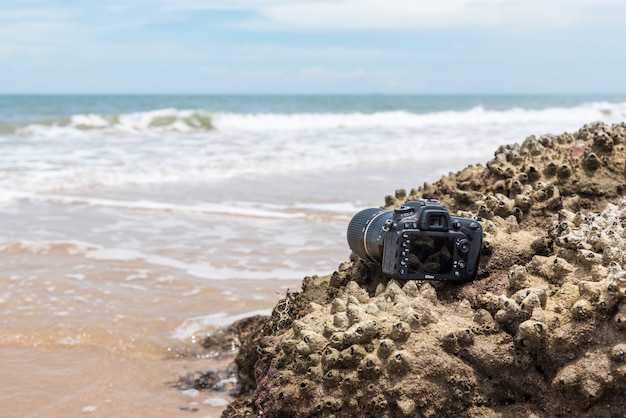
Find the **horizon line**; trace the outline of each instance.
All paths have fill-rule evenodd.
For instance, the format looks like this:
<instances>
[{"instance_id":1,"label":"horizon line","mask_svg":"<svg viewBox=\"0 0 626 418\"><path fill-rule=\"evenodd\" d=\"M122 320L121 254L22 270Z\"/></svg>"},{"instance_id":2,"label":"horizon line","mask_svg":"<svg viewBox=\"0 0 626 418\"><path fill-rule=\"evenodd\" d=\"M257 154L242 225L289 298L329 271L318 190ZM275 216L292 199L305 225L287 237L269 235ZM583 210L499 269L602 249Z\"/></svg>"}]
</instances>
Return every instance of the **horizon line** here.
<instances>
[{"instance_id":1,"label":"horizon line","mask_svg":"<svg viewBox=\"0 0 626 418\"><path fill-rule=\"evenodd\" d=\"M145 92L0 92L0 96L590 96L594 95L613 96L625 96L626 92L527 92L523 93L503 92L499 93L493 92L461 92L457 93L443 92L421 92L401 93L379 92L344 93L338 92L306 93L272 93L268 92L262 93L246 92L248 93L236 92L226 92L215 93L207 92L199 93Z\"/></svg>"}]
</instances>

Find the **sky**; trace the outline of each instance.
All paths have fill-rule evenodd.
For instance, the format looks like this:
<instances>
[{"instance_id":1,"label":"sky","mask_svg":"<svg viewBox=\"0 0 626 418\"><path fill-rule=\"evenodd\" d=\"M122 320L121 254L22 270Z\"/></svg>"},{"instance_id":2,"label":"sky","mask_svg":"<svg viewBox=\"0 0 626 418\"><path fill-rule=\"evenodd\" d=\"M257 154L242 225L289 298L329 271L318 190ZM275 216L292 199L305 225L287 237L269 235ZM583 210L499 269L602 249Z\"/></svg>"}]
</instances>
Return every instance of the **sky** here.
<instances>
[{"instance_id":1,"label":"sky","mask_svg":"<svg viewBox=\"0 0 626 418\"><path fill-rule=\"evenodd\" d=\"M248 94L477 94L549 94L626 93L626 3L622 0L98 0L0 0L0 93L53 93Z\"/></svg>"}]
</instances>

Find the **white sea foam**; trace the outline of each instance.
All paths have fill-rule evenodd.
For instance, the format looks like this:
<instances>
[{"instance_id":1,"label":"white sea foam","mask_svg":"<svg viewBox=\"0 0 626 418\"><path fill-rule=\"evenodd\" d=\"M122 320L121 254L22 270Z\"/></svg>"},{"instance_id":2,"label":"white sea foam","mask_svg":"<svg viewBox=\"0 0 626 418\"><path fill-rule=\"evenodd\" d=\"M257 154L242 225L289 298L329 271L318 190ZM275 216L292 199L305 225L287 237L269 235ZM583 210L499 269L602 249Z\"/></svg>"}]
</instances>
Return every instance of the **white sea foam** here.
<instances>
[{"instance_id":1,"label":"white sea foam","mask_svg":"<svg viewBox=\"0 0 626 418\"><path fill-rule=\"evenodd\" d=\"M252 114L170 109L115 115L82 114L47 124L30 124L17 129L14 134L0 136L0 199L0 204L15 201L14 191L45 193L72 190L180 182L218 181L245 176L284 175L308 171L341 169L376 164L392 165L400 162L435 163L441 167L457 168L458 162L483 162L492 156L493 150L503 143L518 142L532 134L572 132L584 124L599 120L610 123L626 120L626 103L593 102L567 108L488 110L480 106L467 110L414 113L400 110L369 113L260 113Z\"/></svg>"},{"instance_id":2,"label":"white sea foam","mask_svg":"<svg viewBox=\"0 0 626 418\"><path fill-rule=\"evenodd\" d=\"M160 255L144 253L139 251L121 248L110 248L99 246L93 246L84 252L85 257L97 260L119 261L140 260L147 264L167 267L179 270L198 278L210 280L261 280L265 279L294 280L305 276L309 272L297 270L296 266L268 269L256 265L254 258L245 260L239 266L223 267L217 267L207 261L187 262L173 258ZM41 246L48 245L42 242Z\"/></svg>"},{"instance_id":3,"label":"white sea foam","mask_svg":"<svg viewBox=\"0 0 626 418\"><path fill-rule=\"evenodd\" d=\"M218 397L213 397L205 399L202 403L207 404L214 407L224 407L228 405L229 401L226 399Z\"/></svg>"},{"instance_id":4,"label":"white sea foam","mask_svg":"<svg viewBox=\"0 0 626 418\"><path fill-rule=\"evenodd\" d=\"M306 215L301 212L289 211L289 206L283 205L271 205L263 203L245 202L204 203L195 205L185 205L170 203L145 200L130 201L55 194L42 194L7 190L5 194L15 200L22 200L38 202L57 203L67 205L80 205L149 211L158 211L188 213L195 213L251 217L260 218L300 218ZM268 210L258 208L267 206ZM295 207L305 207L296 205Z\"/></svg>"},{"instance_id":5,"label":"white sea foam","mask_svg":"<svg viewBox=\"0 0 626 418\"><path fill-rule=\"evenodd\" d=\"M117 261L124 262L132 260L138 260L148 265L167 267L181 271L191 276L212 281L243 280L262 280L266 279L281 280L296 280L312 272L301 270L301 265L291 264L287 260L284 267L276 267L269 269L259 264L255 257L247 257L241 259L239 264L235 264L228 266L218 267L206 261L194 261L188 262L175 258L126 248L110 247L74 240L21 240L14 243L7 243L0 245L0 252L13 253L20 252L45 255L55 251L72 256L83 256L88 259L100 261Z\"/></svg>"},{"instance_id":6,"label":"white sea foam","mask_svg":"<svg viewBox=\"0 0 626 418\"><path fill-rule=\"evenodd\" d=\"M351 216L362 208L350 202L319 203L310 203L296 202L293 206L299 209L306 209L307 211L320 212L326 212L338 214L349 215Z\"/></svg>"},{"instance_id":7,"label":"white sea foam","mask_svg":"<svg viewBox=\"0 0 626 418\"><path fill-rule=\"evenodd\" d=\"M213 129L221 131L294 131L367 128L422 128L433 126L503 124L517 124L531 121L540 122L574 122L599 120L610 118L621 120L626 119L626 103L590 102L571 107L538 109L513 108L505 110L488 110L481 106L461 111L443 111L424 113L414 113L402 110L368 113L360 112L338 113L247 113L212 112L199 109L180 109L170 108L117 115L87 114L74 115L67 119L45 123L34 123L15 129L18 135L26 137L43 137L47 138L64 137L69 135L91 137L95 131L104 131L110 133L144 135L175 133L207 132Z\"/></svg>"},{"instance_id":8,"label":"white sea foam","mask_svg":"<svg viewBox=\"0 0 626 418\"><path fill-rule=\"evenodd\" d=\"M172 335L172 338L182 340L186 340L196 335L202 331L206 332L227 326L241 319L257 315L271 315L271 309L267 309L265 310L260 310L233 315L229 315L224 312L220 312L203 316L200 316L186 319L182 324L175 329Z\"/></svg>"},{"instance_id":9,"label":"white sea foam","mask_svg":"<svg viewBox=\"0 0 626 418\"><path fill-rule=\"evenodd\" d=\"M99 248L86 252L85 257L100 260L106 260L127 261L147 258L146 255L137 251L115 248Z\"/></svg>"}]
</instances>

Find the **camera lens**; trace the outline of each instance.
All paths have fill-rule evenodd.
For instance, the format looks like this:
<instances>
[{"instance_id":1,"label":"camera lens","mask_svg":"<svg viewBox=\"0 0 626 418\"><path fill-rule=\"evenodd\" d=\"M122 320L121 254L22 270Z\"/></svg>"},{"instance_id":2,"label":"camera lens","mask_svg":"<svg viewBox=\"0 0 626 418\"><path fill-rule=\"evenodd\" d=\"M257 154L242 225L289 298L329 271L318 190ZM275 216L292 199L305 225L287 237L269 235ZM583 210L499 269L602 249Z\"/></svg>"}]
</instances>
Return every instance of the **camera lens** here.
<instances>
[{"instance_id":1,"label":"camera lens","mask_svg":"<svg viewBox=\"0 0 626 418\"><path fill-rule=\"evenodd\" d=\"M347 239L350 248L359 258L380 264L382 261L382 241L383 227L386 221L392 218L393 212L381 209L369 208L360 211L353 217L349 224L347 231Z\"/></svg>"}]
</instances>

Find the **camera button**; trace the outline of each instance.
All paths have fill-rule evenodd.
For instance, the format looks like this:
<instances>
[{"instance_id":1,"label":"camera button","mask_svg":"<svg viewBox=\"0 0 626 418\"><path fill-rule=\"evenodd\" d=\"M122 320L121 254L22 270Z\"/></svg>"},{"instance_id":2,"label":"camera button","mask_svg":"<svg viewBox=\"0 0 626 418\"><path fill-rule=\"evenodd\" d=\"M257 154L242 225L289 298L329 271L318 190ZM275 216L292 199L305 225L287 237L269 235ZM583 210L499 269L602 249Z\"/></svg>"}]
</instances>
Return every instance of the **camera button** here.
<instances>
[{"instance_id":1,"label":"camera button","mask_svg":"<svg viewBox=\"0 0 626 418\"><path fill-rule=\"evenodd\" d=\"M457 239L456 243L457 247L458 250L460 254L465 255L469 253L470 251L470 242L465 239Z\"/></svg>"},{"instance_id":2,"label":"camera button","mask_svg":"<svg viewBox=\"0 0 626 418\"><path fill-rule=\"evenodd\" d=\"M479 228L479 224L475 222L471 222L469 225L469 228L473 230L477 230Z\"/></svg>"},{"instance_id":3,"label":"camera button","mask_svg":"<svg viewBox=\"0 0 626 418\"><path fill-rule=\"evenodd\" d=\"M459 260L457 264L458 268L460 269L464 269L466 266L466 264L464 260Z\"/></svg>"},{"instance_id":4,"label":"camera button","mask_svg":"<svg viewBox=\"0 0 626 418\"><path fill-rule=\"evenodd\" d=\"M406 269L404 268L400 268L398 271L399 274L401 275L405 275L406 273Z\"/></svg>"}]
</instances>

